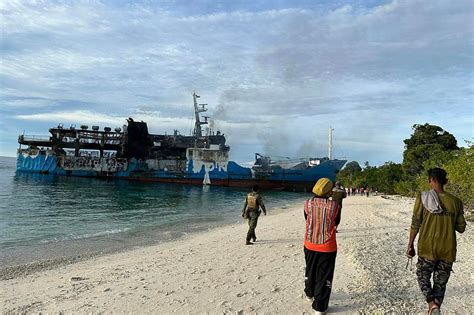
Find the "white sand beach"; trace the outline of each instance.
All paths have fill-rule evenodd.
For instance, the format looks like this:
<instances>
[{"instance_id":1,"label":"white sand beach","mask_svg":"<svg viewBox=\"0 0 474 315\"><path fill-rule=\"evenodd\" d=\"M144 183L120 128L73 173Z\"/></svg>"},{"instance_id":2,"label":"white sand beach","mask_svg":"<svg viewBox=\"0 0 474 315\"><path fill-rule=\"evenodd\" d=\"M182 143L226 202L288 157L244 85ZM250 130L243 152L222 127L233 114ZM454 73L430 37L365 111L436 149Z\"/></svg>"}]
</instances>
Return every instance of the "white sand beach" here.
<instances>
[{"instance_id":1,"label":"white sand beach","mask_svg":"<svg viewBox=\"0 0 474 315\"><path fill-rule=\"evenodd\" d=\"M257 230L258 242L252 246L244 246L247 227L245 223L218 228L175 241L95 258L85 261L12 279L0 281L0 313L139 313L220 314L224 313L243 314L312 314L311 305L303 298L304 276L304 260L302 238L304 227L302 203L287 209L269 209L269 216L261 216ZM382 198L378 196L365 197L355 196L345 199L340 231L337 235L339 249L329 313L340 314L365 313L424 313L425 304L417 284L414 264L412 270L405 270L407 260L404 255L414 199L398 197ZM458 237L458 258L448 286L443 312L465 314L474 312L474 234L469 223L467 231Z\"/></svg>"}]
</instances>

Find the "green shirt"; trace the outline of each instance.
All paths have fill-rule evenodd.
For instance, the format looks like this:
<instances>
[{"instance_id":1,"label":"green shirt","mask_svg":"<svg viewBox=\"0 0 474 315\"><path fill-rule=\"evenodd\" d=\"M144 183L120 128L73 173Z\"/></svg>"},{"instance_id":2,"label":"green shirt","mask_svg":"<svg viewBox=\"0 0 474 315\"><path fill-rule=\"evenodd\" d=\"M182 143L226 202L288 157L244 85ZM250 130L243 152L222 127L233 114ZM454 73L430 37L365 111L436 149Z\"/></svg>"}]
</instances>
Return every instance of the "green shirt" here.
<instances>
[{"instance_id":1,"label":"green shirt","mask_svg":"<svg viewBox=\"0 0 474 315\"><path fill-rule=\"evenodd\" d=\"M416 199L413 214L411 228L419 232L418 247L418 255L429 260L442 260L446 262L454 262L456 258L456 236L455 232L464 233L466 226L466 222L464 217L462 201L448 192L438 193L438 195L441 205L444 210L441 214L433 214L424 208L419 193Z\"/></svg>"}]
</instances>

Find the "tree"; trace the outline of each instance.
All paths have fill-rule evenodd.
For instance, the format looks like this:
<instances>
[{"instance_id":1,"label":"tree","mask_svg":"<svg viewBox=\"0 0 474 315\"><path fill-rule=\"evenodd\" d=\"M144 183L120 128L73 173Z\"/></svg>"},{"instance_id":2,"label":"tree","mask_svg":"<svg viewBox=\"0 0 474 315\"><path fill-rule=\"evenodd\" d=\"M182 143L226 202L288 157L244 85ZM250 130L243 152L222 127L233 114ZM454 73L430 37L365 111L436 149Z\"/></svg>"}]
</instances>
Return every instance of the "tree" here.
<instances>
[{"instance_id":1,"label":"tree","mask_svg":"<svg viewBox=\"0 0 474 315\"><path fill-rule=\"evenodd\" d=\"M348 163L347 163L345 167L338 173L336 177L338 181L342 182L343 185L347 187L349 186L353 186L354 181L362 170L362 169L357 161L352 161Z\"/></svg>"},{"instance_id":2,"label":"tree","mask_svg":"<svg viewBox=\"0 0 474 315\"><path fill-rule=\"evenodd\" d=\"M447 190L455 194L462 199L465 205L465 208L472 208L474 205L474 186L473 182L474 174L474 148L473 144L468 142L469 147L463 148L454 154L453 158L443 166L447 172L448 178Z\"/></svg>"},{"instance_id":3,"label":"tree","mask_svg":"<svg viewBox=\"0 0 474 315\"><path fill-rule=\"evenodd\" d=\"M403 154L403 161L402 165L405 172L409 175L414 176L419 174L424 170L423 163L433 157L434 157L459 149L457 145L457 141L454 136L440 127L426 123L425 125L416 124L412 127L414 131L410 138L404 140L405 146L405 150Z\"/></svg>"},{"instance_id":4,"label":"tree","mask_svg":"<svg viewBox=\"0 0 474 315\"><path fill-rule=\"evenodd\" d=\"M357 161L352 161L348 163L347 163L343 170L348 172L352 174L356 173L361 171L362 169Z\"/></svg>"},{"instance_id":5,"label":"tree","mask_svg":"<svg viewBox=\"0 0 474 315\"><path fill-rule=\"evenodd\" d=\"M400 182L403 178L403 171L402 166L403 165L391 162L387 162L378 168L377 177L377 181L376 188L380 191L391 194L396 193L395 188L396 184Z\"/></svg>"},{"instance_id":6,"label":"tree","mask_svg":"<svg viewBox=\"0 0 474 315\"><path fill-rule=\"evenodd\" d=\"M378 171L377 167L370 166L369 162L367 160L364 164L364 168L362 172L359 180L357 184L358 187L362 187L374 189L377 185L378 175L377 176Z\"/></svg>"}]
</instances>

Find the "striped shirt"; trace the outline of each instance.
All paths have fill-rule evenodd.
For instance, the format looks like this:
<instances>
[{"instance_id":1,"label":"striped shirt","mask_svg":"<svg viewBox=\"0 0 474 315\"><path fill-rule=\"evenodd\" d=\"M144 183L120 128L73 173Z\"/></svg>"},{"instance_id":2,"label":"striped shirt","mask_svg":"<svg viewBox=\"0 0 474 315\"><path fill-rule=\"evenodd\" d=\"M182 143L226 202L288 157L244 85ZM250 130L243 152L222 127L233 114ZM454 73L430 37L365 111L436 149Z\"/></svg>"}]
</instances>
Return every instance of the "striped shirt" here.
<instances>
[{"instance_id":1,"label":"striped shirt","mask_svg":"<svg viewBox=\"0 0 474 315\"><path fill-rule=\"evenodd\" d=\"M306 227L304 241L304 245L307 249L320 252L332 252L337 251L336 234L335 232L336 228L336 220L340 208L337 202L326 198L319 198L315 197L305 201L304 209L306 218Z\"/></svg>"}]
</instances>

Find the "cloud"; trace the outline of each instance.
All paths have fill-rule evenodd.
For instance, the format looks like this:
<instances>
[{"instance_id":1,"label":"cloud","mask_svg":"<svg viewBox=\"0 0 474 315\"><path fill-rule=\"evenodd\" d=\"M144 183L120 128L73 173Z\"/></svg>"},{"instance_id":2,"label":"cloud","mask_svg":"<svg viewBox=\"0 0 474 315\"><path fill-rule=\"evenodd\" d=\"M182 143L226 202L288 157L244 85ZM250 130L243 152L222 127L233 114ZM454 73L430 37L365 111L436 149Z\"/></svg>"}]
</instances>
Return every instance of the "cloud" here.
<instances>
[{"instance_id":1,"label":"cloud","mask_svg":"<svg viewBox=\"0 0 474 315\"><path fill-rule=\"evenodd\" d=\"M23 108L26 107L39 108L49 106L51 105L51 100L43 97L27 96L20 96L6 95L4 94L2 98L2 103L3 107Z\"/></svg>"},{"instance_id":2,"label":"cloud","mask_svg":"<svg viewBox=\"0 0 474 315\"><path fill-rule=\"evenodd\" d=\"M114 115L84 110L50 112L46 112L34 114L27 114L15 115L14 118L20 120L34 122L47 122L52 124L63 123L79 125L82 124L108 124L114 126L121 126L126 123L126 118L131 117L135 120L139 121L141 120L147 122L149 128L154 129L158 132L165 133L172 133L174 129L180 130L186 134L194 127L194 119L170 117L164 116L157 112L146 112L132 109L128 115ZM251 124L239 123L230 123L224 122L222 125L225 129L232 130L244 128L249 128ZM202 128L208 128L205 124Z\"/></svg>"},{"instance_id":3,"label":"cloud","mask_svg":"<svg viewBox=\"0 0 474 315\"><path fill-rule=\"evenodd\" d=\"M17 115L14 117L21 120L34 121L53 122L76 123L103 123L121 125L126 121L122 118L99 113L95 112L85 111L73 111L71 112L51 112L47 113L31 114Z\"/></svg>"},{"instance_id":4,"label":"cloud","mask_svg":"<svg viewBox=\"0 0 474 315\"><path fill-rule=\"evenodd\" d=\"M283 134L288 144L277 146L282 153L326 152L315 139L325 139L328 126L334 126L347 155L362 156L354 137L362 137L367 143L367 155L391 158L397 154L399 145L409 135L412 122L439 121L438 112L447 121L472 115L473 77L474 4L470 1L373 1L352 3L347 1L313 3L285 1L233 2L201 2L175 1L171 3L135 2L39 2L5 1L0 4L1 49L0 78L0 123L12 125L22 121L121 124L129 115L137 115L150 123L151 128L163 133L177 128L187 133L192 125L192 90L200 91L216 126L226 132L231 145L268 150ZM449 123L457 132L459 138L472 138L472 128ZM376 152L378 143L388 142L381 152Z\"/></svg>"}]
</instances>

